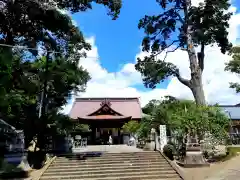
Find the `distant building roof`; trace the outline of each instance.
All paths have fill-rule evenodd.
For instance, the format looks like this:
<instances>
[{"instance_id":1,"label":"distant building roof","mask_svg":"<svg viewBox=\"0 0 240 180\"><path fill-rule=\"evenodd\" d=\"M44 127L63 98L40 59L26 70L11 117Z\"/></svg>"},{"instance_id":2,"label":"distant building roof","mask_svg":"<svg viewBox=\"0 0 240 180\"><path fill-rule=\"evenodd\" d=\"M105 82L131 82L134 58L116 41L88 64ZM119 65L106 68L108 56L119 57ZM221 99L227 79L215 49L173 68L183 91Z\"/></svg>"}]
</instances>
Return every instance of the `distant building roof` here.
<instances>
[{"instance_id":1,"label":"distant building roof","mask_svg":"<svg viewBox=\"0 0 240 180\"><path fill-rule=\"evenodd\" d=\"M231 119L236 120L240 120L240 108L239 104L235 105L224 105L220 106L223 110L226 115Z\"/></svg>"},{"instance_id":2,"label":"distant building roof","mask_svg":"<svg viewBox=\"0 0 240 180\"><path fill-rule=\"evenodd\" d=\"M131 117L134 119L140 119L142 116L142 112L140 102L138 98L76 98L76 99L69 114L71 118L75 119L88 116L100 109L103 102L104 101L109 101L111 109L125 117Z\"/></svg>"}]
</instances>

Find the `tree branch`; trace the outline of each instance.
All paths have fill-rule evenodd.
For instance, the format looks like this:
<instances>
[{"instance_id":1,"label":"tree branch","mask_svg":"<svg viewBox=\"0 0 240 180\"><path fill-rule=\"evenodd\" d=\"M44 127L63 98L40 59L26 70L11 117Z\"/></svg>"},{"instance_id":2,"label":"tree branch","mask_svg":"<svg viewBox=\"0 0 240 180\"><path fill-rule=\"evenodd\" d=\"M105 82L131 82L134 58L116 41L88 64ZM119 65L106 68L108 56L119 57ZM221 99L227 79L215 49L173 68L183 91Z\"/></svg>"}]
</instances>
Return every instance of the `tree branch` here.
<instances>
[{"instance_id":1,"label":"tree branch","mask_svg":"<svg viewBox=\"0 0 240 180\"><path fill-rule=\"evenodd\" d=\"M164 62L167 57L168 53L171 53L176 51L180 46L179 44L177 47L172 50L166 52L165 56L163 60Z\"/></svg>"},{"instance_id":2,"label":"tree branch","mask_svg":"<svg viewBox=\"0 0 240 180\"><path fill-rule=\"evenodd\" d=\"M185 23L183 19L180 15L179 12L176 12L176 14L179 19L178 19L183 25Z\"/></svg>"},{"instance_id":3,"label":"tree branch","mask_svg":"<svg viewBox=\"0 0 240 180\"><path fill-rule=\"evenodd\" d=\"M179 40L175 40L165 48L164 49L160 51L155 54L150 55L153 57L155 57L159 55L163 52L170 47L175 43L179 42ZM179 48L181 46L178 46L173 52ZM170 52L170 51L169 50L169 52Z\"/></svg>"},{"instance_id":4,"label":"tree branch","mask_svg":"<svg viewBox=\"0 0 240 180\"><path fill-rule=\"evenodd\" d=\"M175 73L175 75L181 83L185 85L190 88L191 85L190 80L186 79L182 77L181 76L178 68Z\"/></svg>"}]
</instances>

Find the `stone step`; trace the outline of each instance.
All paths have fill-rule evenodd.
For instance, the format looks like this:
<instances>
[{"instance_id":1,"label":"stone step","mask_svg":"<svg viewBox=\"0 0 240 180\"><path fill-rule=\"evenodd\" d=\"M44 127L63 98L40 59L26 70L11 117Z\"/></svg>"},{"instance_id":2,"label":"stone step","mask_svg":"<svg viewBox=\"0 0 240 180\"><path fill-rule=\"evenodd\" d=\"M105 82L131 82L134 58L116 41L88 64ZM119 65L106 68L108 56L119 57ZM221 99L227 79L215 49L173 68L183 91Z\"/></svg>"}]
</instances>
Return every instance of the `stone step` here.
<instances>
[{"instance_id":1,"label":"stone step","mask_svg":"<svg viewBox=\"0 0 240 180\"><path fill-rule=\"evenodd\" d=\"M41 180L48 179L77 179L92 178L96 179L97 178L103 178L107 179L119 177L116 179L121 178L123 178L130 177L132 180L131 176L136 176L134 177L142 178L142 175L148 176L155 175L155 179L157 177L158 179L165 178L179 178L178 174L174 173L170 173L167 171L163 172L165 171L154 170L156 171L146 171L128 172L119 172L113 173L91 174L85 173L81 174L80 172L75 174L59 174L54 173L54 175L48 175L44 174L41 178Z\"/></svg>"},{"instance_id":2,"label":"stone step","mask_svg":"<svg viewBox=\"0 0 240 180\"><path fill-rule=\"evenodd\" d=\"M83 157L88 158L98 158L102 159L104 158L108 159L113 158L134 158L132 157L137 158L150 158L163 157L159 154L147 155L142 155L136 154L138 155L134 155L118 156L116 155L112 156L106 155L98 156L82 155L66 156L61 156L57 158L60 159L78 159Z\"/></svg>"},{"instance_id":3,"label":"stone step","mask_svg":"<svg viewBox=\"0 0 240 180\"><path fill-rule=\"evenodd\" d=\"M77 179L73 179L76 180L183 180L180 178L159 178L157 174L157 177L156 175L148 176L149 175L145 176L137 177L139 176L134 177L136 176L125 177L121 178L123 177L118 177L102 178L87 178L81 179L83 178ZM69 179L63 178L64 179L57 178L55 179L50 179L53 180L71 180L68 178ZM24 178L23 180L25 180ZM40 180L42 180L41 178Z\"/></svg>"},{"instance_id":4,"label":"stone step","mask_svg":"<svg viewBox=\"0 0 240 180\"><path fill-rule=\"evenodd\" d=\"M141 167L152 167L156 166L161 167L172 167L168 164L166 163L162 163L157 162L153 163L137 163L133 164L129 163L122 163L111 165L113 164L107 164L99 166L98 164L96 165L91 165L81 164L71 165L67 164L63 165L59 165L55 164L54 166L53 164L48 168L51 169L64 169L81 168L98 168L100 167L105 168L109 167L110 168L118 168Z\"/></svg>"},{"instance_id":5,"label":"stone step","mask_svg":"<svg viewBox=\"0 0 240 180\"><path fill-rule=\"evenodd\" d=\"M164 158L159 156L159 157L132 157L124 158L126 157L122 158L90 158L82 159L78 158L80 159L75 158L77 159L71 159L63 158L59 159L58 157L55 161L56 162L72 162L87 161L89 162L96 161L104 162L109 161L109 162L116 161L120 161L137 160L148 160L155 161L153 160L158 161L165 160Z\"/></svg>"},{"instance_id":6,"label":"stone step","mask_svg":"<svg viewBox=\"0 0 240 180\"><path fill-rule=\"evenodd\" d=\"M49 169L47 170L44 175L52 175L59 174L57 175L63 174L61 175L68 174L103 174L107 174L124 172L134 172L145 171L143 172L150 171L148 172L155 171L160 171L164 173L172 173L170 174L177 173L174 170L169 167L169 168L150 167L146 168L140 167L141 168L137 168L139 169L128 167L130 168L126 168L108 169L100 169L102 168L96 169L89 169L87 170L75 169L75 172L74 169L73 169L65 171L64 169L57 171L58 170L52 171Z\"/></svg>"},{"instance_id":7,"label":"stone step","mask_svg":"<svg viewBox=\"0 0 240 180\"><path fill-rule=\"evenodd\" d=\"M158 156L160 155L159 152L149 151L144 151L142 152L136 152L120 153L110 153L94 152L83 152L79 153L63 154L59 154L56 156L61 157L74 157L80 155L97 156L106 156L104 157L108 156L109 157L122 156L120 157L125 156L123 157L128 156L132 156L136 155L143 156L158 155Z\"/></svg>"},{"instance_id":8,"label":"stone step","mask_svg":"<svg viewBox=\"0 0 240 180\"><path fill-rule=\"evenodd\" d=\"M140 177L137 175L130 175L132 176L116 177L109 177L93 178L95 179L91 178L75 178L75 180L183 180L179 177L169 178L170 177L166 178L160 178L159 175L141 175L141 177ZM70 177L68 178L51 178L51 180L69 180L72 178ZM40 180L43 180L43 178L40 178Z\"/></svg>"},{"instance_id":9,"label":"stone step","mask_svg":"<svg viewBox=\"0 0 240 180\"><path fill-rule=\"evenodd\" d=\"M91 171L95 171L99 170L104 171L114 170L117 168L113 167L98 167L92 168L79 166L79 167L62 168L57 168L49 167L49 169L45 172L55 172L55 173L63 171L73 172L78 171L85 171L83 172ZM117 169L120 170L124 171L125 169L129 169L133 170L138 169L136 170L143 169L152 169L156 168L160 170L158 171L165 170L172 170L172 167L170 166L164 166L154 165L152 166L130 166L126 167L122 166L118 168Z\"/></svg>"},{"instance_id":10,"label":"stone step","mask_svg":"<svg viewBox=\"0 0 240 180\"><path fill-rule=\"evenodd\" d=\"M92 162L86 161L70 162L54 162L53 161L52 166L67 165L72 165L70 166L77 165L84 165L82 166L86 165L89 166L93 165L98 166L110 166L114 165L129 164L150 164L154 163L161 164L167 164L166 162L162 161L157 161L153 160L155 161L147 160L128 160L124 161L108 161L104 162L103 160L103 162L99 161L90 161Z\"/></svg>"}]
</instances>

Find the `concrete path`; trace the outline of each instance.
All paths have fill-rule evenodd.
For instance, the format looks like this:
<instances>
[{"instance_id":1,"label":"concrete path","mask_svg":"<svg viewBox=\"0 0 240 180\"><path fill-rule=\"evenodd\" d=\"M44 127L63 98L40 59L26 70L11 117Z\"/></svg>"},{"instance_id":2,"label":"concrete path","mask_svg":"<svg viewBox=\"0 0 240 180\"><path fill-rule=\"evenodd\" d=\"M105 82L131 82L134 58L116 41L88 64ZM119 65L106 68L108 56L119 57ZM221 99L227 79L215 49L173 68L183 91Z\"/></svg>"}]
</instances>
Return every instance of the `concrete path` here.
<instances>
[{"instance_id":1,"label":"concrete path","mask_svg":"<svg viewBox=\"0 0 240 180\"><path fill-rule=\"evenodd\" d=\"M114 153L131 152L140 152L144 150L140 149L139 149L134 146L120 145L90 145L86 147L76 148L74 148L72 149L74 153L85 152L103 152Z\"/></svg>"},{"instance_id":2,"label":"concrete path","mask_svg":"<svg viewBox=\"0 0 240 180\"><path fill-rule=\"evenodd\" d=\"M220 163L213 164L209 167L197 168L191 168L187 169L181 168L183 171L186 177L186 180L236 180L240 179L240 156L238 156L230 160Z\"/></svg>"},{"instance_id":3,"label":"concrete path","mask_svg":"<svg viewBox=\"0 0 240 180\"><path fill-rule=\"evenodd\" d=\"M219 168L217 172L212 173L206 180L235 180L240 179L240 156L238 156L226 162L224 162L221 166L219 163Z\"/></svg>"}]
</instances>

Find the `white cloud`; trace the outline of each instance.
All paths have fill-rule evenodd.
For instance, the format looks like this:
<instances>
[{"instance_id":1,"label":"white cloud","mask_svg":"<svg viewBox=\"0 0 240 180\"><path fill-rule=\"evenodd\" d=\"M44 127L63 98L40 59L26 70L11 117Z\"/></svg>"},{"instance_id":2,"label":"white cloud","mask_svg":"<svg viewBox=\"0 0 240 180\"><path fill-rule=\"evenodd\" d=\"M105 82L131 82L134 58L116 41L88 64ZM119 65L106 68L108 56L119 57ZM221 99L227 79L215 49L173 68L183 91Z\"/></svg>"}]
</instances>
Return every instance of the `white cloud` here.
<instances>
[{"instance_id":1,"label":"white cloud","mask_svg":"<svg viewBox=\"0 0 240 180\"><path fill-rule=\"evenodd\" d=\"M190 89L179 82L176 78L172 78L166 90L159 88L145 92L143 92L131 86L142 83L140 74L135 69L132 63L125 64L119 72L114 73L110 73L101 66L97 48L95 44L95 38L92 37L87 40L92 44L92 50L86 53L89 58L81 60L80 64L90 72L92 79L88 84L87 89L85 93L78 94L78 96L85 97L140 97L142 107L151 99L160 99L166 95L170 95L181 98L193 99ZM203 82L206 99L209 103L232 104L236 104L240 102L240 95L237 95L234 90L229 88L229 82L240 82L240 77L235 74L224 71L225 63L229 61L232 57L222 54L217 46L206 47L205 62L205 67L203 75ZM189 61L186 52L178 50L176 52L169 54L166 60L173 63L179 67L181 75L186 78L190 77ZM236 14L236 7L231 7L230 11L234 13L229 22L230 23L229 32L229 40L234 44L239 34L237 29L240 24L240 13ZM71 108L72 102L65 107L64 112L68 113ZM141 52L135 56L137 57L142 57L147 54L140 51ZM195 0L196 2L202 0ZM96 57L98 58L91 58Z\"/></svg>"}]
</instances>

